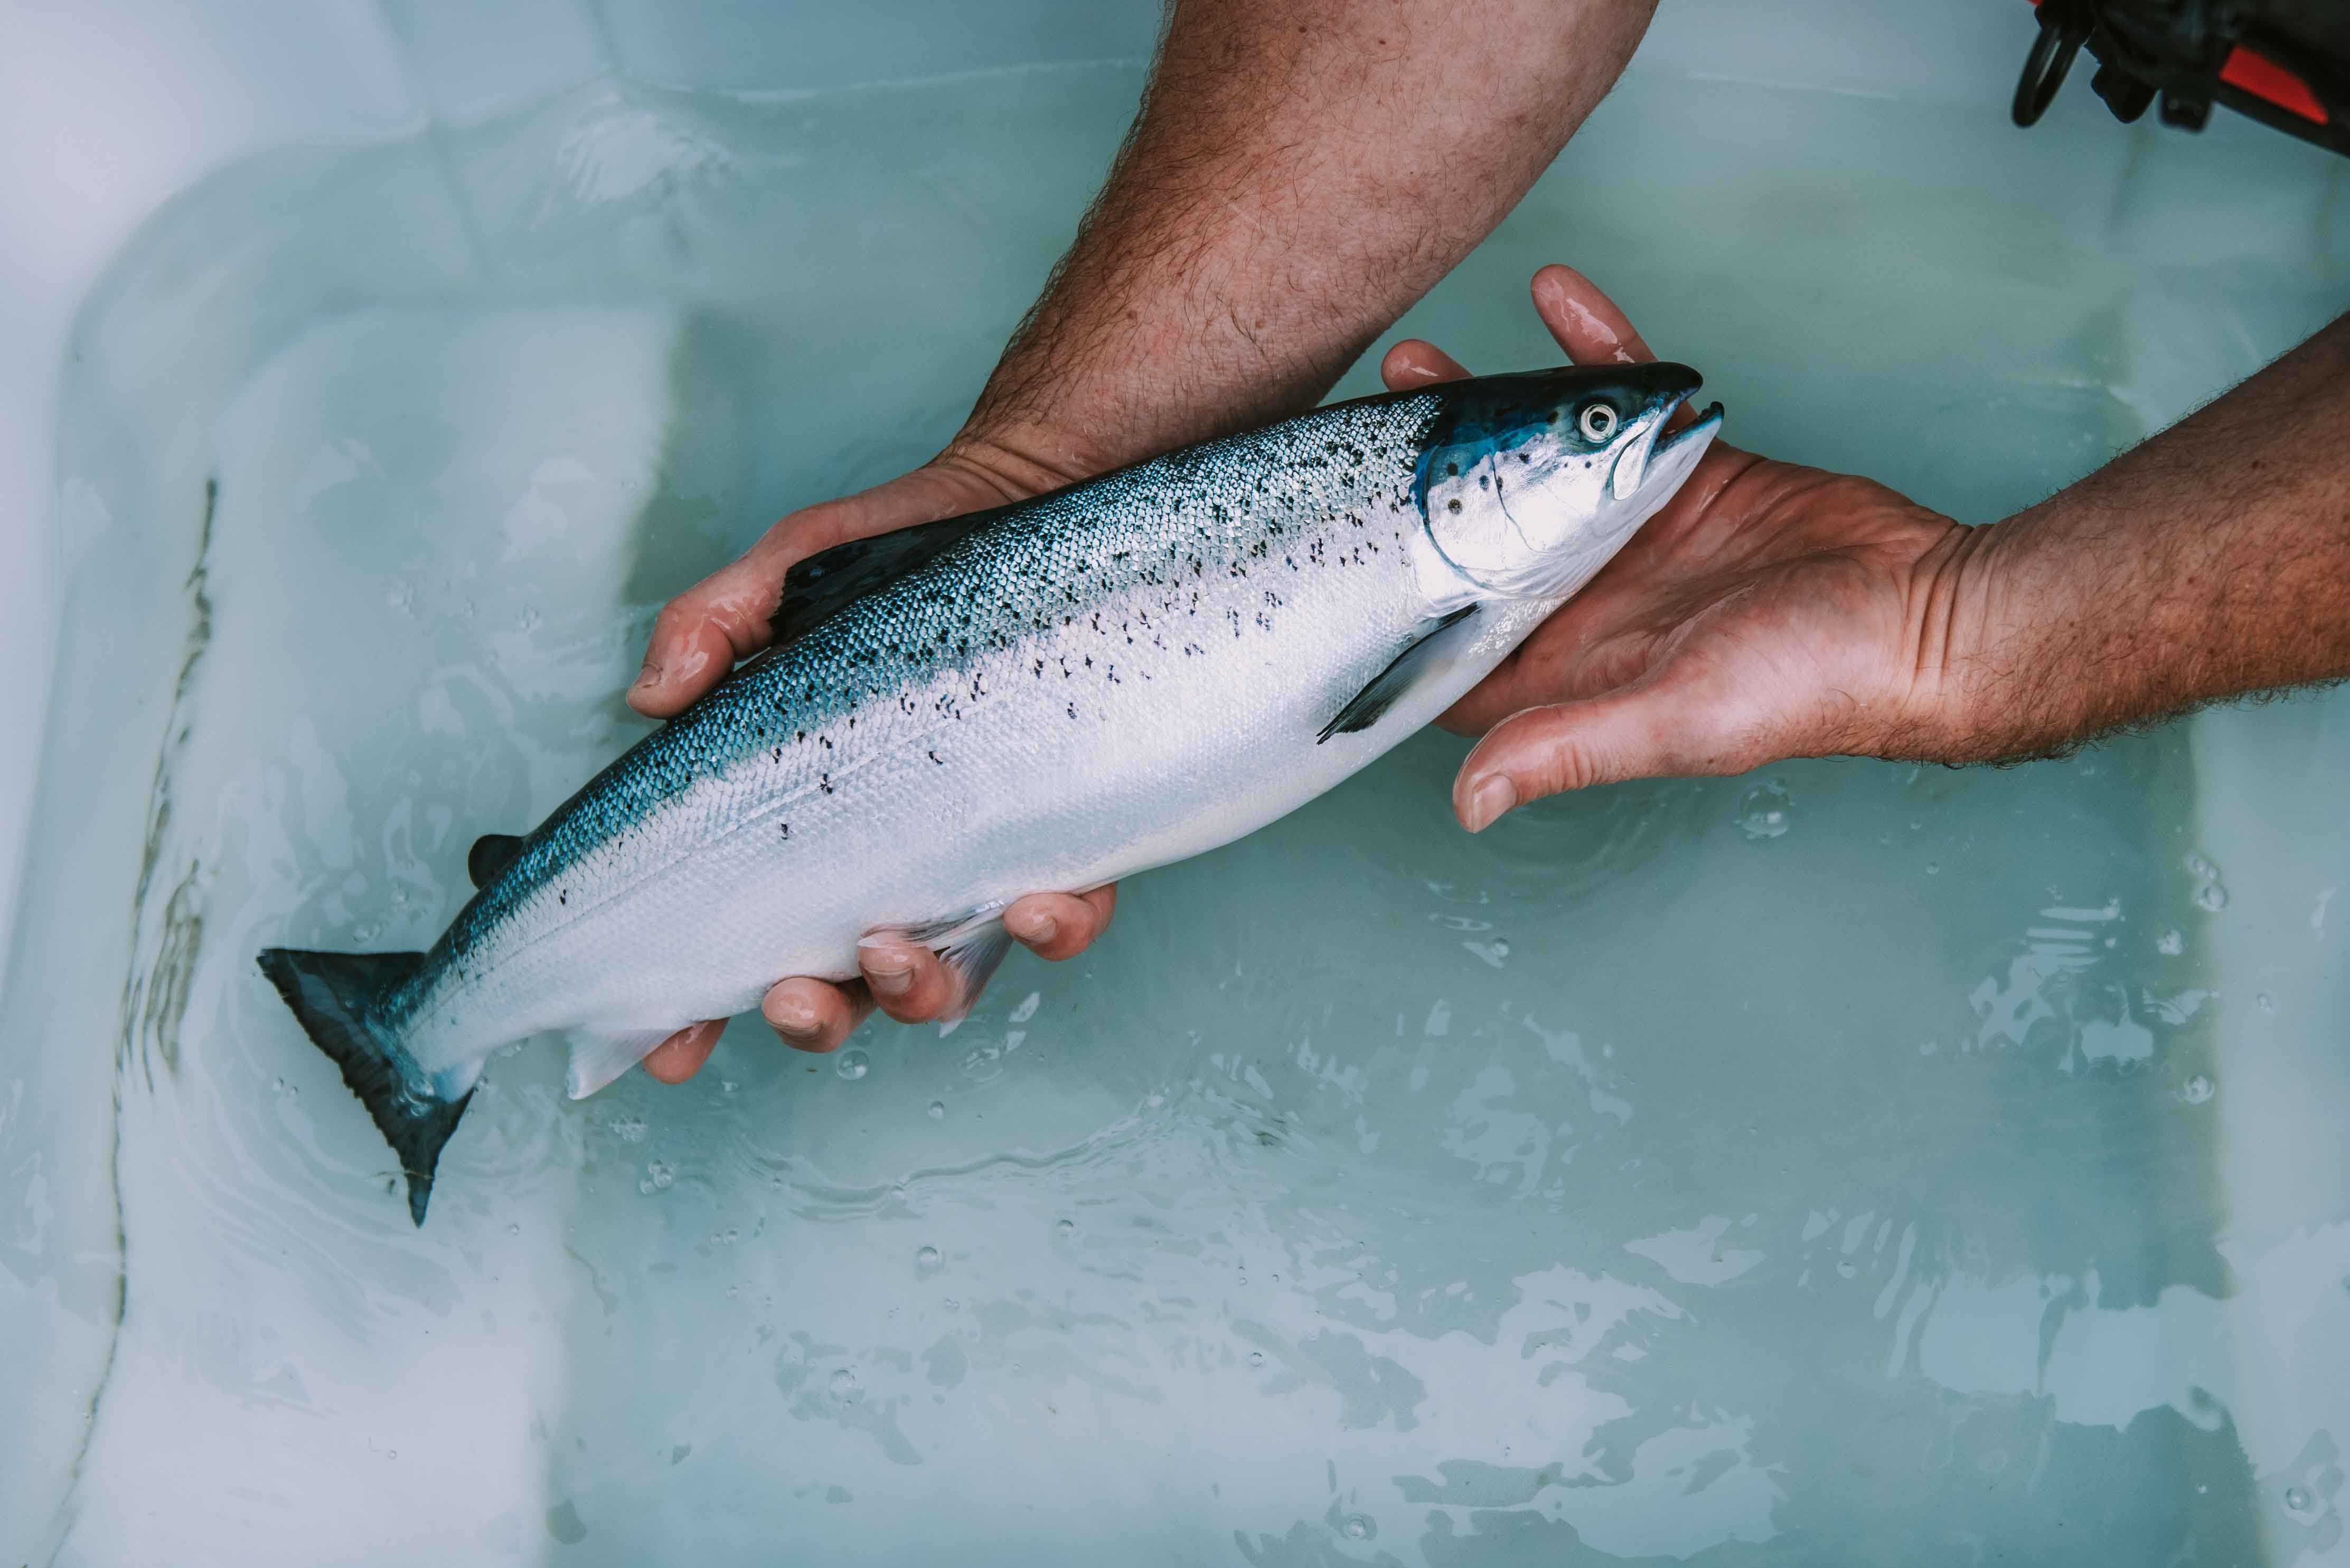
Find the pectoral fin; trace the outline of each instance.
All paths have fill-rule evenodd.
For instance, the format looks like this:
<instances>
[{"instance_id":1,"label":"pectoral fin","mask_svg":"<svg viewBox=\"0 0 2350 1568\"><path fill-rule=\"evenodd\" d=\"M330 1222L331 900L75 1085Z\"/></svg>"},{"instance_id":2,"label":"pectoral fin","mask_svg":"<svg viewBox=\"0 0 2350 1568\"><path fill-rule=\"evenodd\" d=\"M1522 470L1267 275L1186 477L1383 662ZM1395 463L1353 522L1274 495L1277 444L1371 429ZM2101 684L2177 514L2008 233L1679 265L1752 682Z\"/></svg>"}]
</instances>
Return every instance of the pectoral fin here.
<instances>
[{"instance_id":1,"label":"pectoral fin","mask_svg":"<svg viewBox=\"0 0 2350 1568\"><path fill-rule=\"evenodd\" d=\"M1328 742L1334 735L1357 732L1368 729L1420 680L1442 666L1455 651L1463 647L1476 635L1476 604L1461 607L1424 625L1419 635L1338 711L1320 733L1317 743Z\"/></svg>"},{"instance_id":2,"label":"pectoral fin","mask_svg":"<svg viewBox=\"0 0 2350 1568\"><path fill-rule=\"evenodd\" d=\"M578 1033L572 1037L565 1087L569 1099L583 1099L609 1084L636 1064L674 1031L656 1031L610 1035Z\"/></svg>"}]
</instances>

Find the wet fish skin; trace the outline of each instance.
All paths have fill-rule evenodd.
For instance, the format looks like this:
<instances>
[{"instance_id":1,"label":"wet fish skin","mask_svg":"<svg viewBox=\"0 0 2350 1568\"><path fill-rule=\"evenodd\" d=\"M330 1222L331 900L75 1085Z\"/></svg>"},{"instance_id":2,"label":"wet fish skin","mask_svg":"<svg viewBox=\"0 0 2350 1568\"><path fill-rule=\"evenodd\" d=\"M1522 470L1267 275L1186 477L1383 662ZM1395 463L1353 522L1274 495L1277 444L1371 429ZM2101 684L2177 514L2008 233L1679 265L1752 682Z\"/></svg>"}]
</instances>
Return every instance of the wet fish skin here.
<instances>
[{"instance_id":1,"label":"wet fish skin","mask_svg":"<svg viewBox=\"0 0 2350 1568\"><path fill-rule=\"evenodd\" d=\"M748 1010L780 975L850 978L860 936L897 929L940 947L974 992L1006 944L995 914L1026 891L1087 888L1232 841L1329 789L1444 710L1589 577L1685 479L1719 422L1713 414L1666 441L1664 422L1700 383L1686 367L1648 365L1497 376L1345 404L1181 452L1020 504L844 546L797 567L777 614L778 644L622 756L519 842L478 846L474 867L494 873L427 954L350 955L269 949L261 965L400 1151L420 1224L439 1152L492 1051L545 1030L572 1032L571 1093L590 1094L685 1023Z\"/></svg>"}]
</instances>

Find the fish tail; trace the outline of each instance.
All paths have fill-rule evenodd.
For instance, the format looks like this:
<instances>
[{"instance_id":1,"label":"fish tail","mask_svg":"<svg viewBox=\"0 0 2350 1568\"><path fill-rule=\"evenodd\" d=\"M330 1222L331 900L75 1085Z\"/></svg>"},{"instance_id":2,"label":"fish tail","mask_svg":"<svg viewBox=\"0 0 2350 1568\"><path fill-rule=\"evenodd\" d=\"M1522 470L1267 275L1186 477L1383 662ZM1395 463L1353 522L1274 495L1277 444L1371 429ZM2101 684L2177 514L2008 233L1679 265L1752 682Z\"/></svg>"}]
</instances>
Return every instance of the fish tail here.
<instances>
[{"instance_id":1,"label":"fish tail","mask_svg":"<svg viewBox=\"0 0 2350 1568\"><path fill-rule=\"evenodd\" d=\"M416 1225L423 1223L438 1159L471 1096L471 1088L452 1098L443 1098L382 1018L386 998L420 971L427 956L420 952L346 953L269 948L259 954L259 965L316 1045L338 1064L344 1081L359 1098L399 1159L407 1182L410 1210Z\"/></svg>"}]
</instances>

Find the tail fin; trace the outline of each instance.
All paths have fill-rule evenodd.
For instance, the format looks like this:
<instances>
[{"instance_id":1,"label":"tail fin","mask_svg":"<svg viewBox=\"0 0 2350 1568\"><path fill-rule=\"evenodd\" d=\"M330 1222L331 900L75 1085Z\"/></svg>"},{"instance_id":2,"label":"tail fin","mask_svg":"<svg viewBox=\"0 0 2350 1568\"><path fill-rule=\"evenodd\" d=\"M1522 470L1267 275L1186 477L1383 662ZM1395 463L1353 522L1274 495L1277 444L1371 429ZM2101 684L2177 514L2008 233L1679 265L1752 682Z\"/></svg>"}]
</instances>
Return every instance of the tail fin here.
<instances>
[{"instance_id":1,"label":"tail fin","mask_svg":"<svg viewBox=\"0 0 2350 1568\"><path fill-rule=\"evenodd\" d=\"M411 1218L419 1227L423 1223L437 1161L471 1096L471 1090L452 1100L437 1096L428 1077L392 1036L375 1023L384 997L420 969L426 955L415 952L358 954L271 949L259 954L259 967L293 1012L311 1041L337 1064L346 1083L359 1098L398 1158L406 1178Z\"/></svg>"}]
</instances>

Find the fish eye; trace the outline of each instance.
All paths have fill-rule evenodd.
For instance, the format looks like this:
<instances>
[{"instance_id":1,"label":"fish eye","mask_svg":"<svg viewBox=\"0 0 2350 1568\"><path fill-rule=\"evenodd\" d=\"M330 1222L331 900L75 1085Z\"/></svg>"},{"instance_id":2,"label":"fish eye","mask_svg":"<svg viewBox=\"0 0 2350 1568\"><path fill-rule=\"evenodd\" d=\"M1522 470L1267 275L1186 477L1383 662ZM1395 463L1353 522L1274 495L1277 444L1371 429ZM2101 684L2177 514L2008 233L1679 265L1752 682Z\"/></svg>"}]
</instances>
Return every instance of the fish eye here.
<instances>
[{"instance_id":1,"label":"fish eye","mask_svg":"<svg viewBox=\"0 0 2350 1568\"><path fill-rule=\"evenodd\" d=\"M1586 406L1578 416L1578 428L1586 438L1596 442L1607 441L1617 428L1617 416L1613 408L1603 402L1595 402Z\"/></svg>"}]
</instances>

